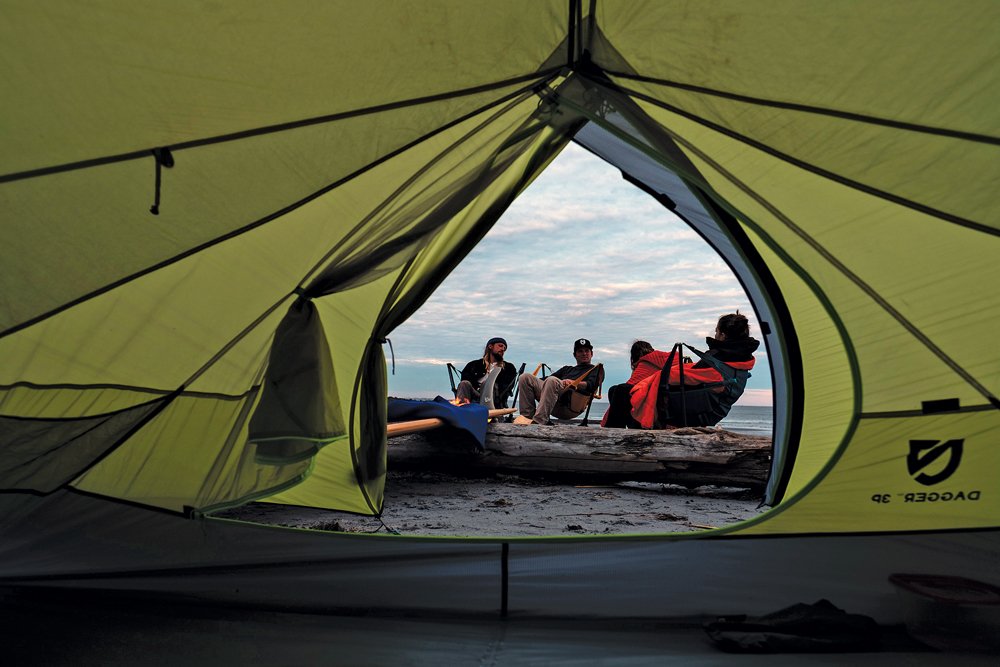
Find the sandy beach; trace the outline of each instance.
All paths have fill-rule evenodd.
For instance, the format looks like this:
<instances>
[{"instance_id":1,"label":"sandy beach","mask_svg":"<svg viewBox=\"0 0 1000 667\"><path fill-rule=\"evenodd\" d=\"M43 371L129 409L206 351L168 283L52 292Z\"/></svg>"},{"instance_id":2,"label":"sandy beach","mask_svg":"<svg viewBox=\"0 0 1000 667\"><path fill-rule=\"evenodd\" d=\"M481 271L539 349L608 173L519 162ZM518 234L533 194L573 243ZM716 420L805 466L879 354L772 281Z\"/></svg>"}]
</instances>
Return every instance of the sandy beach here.
<instances>
[{"instance_id":1,"label":"sandy beach","mask_svg":"<svg viewBox=\"0 0 1000 667\"><path fill-rule=\"evenodd\" d=\"M730 525L756 516L763 511L757 493L745 489L710 487L690 489L668 484L625 482L609 485L573 485L509 475L464 479L437 472L390 472L387 477L384 510L382 518L255 502L217 516L291 527L359 533L392 532L409 535L450 536L540 536L660 533L700 531Z\"/></svg>"}]
</instances>

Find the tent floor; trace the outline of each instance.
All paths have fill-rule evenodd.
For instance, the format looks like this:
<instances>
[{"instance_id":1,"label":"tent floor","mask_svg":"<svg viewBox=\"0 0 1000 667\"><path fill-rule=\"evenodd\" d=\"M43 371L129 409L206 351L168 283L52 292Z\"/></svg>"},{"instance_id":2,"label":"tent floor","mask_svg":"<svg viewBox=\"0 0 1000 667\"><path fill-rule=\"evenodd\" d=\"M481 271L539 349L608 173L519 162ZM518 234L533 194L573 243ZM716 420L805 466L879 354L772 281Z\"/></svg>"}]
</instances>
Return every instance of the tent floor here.
<instances>
[{"instance_id":1,"label":"tent floor","mask_svg":"<svg viewBox=\"0 0 1000 667\"><path fill-rule=\"evenodd\" d=\"M841 654L734 655L718 651L697 623L612 619L513 619L366 615L348 616L234 608L131 595L54 589L0 588L0 651L8 665L185 665L268 664L405 665L623 665L721 664L760 665L843 665L848 659L853 666L895 664L918 665L995 665L996 656L937 653L909 639L901 628L885 628L882 652Z\"/></svg>"}]
</instances>

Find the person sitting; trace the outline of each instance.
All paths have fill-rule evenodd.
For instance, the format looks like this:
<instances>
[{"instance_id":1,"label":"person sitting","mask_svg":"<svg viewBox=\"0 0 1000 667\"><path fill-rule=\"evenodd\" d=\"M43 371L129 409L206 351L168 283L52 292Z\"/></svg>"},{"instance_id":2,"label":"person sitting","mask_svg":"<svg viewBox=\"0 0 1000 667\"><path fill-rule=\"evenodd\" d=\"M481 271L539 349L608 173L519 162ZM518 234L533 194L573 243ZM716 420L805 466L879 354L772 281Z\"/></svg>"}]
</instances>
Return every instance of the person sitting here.
<instances>
[{"instance_id":1,"label":"person sitting","mask_svg":"<svg viewBox=\"0 0 1000 667\"><path fill-rule=\"evenodd\" d=\"M593 396L602 382L602 371L592 364L593 348L591 342L587 339L582 338L575 341L573 354L577 364L573 366L563 366L543 380L532 374L522 374L518 382L519 400L519 416L514 420L514 424L528 424L553 425L550 418L571 419L579 415L584 409L573 405L573 394L579 394L589 405L589 398Z\"/></svg>"},{"instance_id":2,"label":"person sitting","mask_svg":"<svg viewBox=\"0 0 1000 667\"><path fill-rule=\"evenodd\" d=\"M753 355L760 343L749 335L749 325L746 317L738 312L719 317L714 337L705 338L709 351L702 353L687 346L702 358L697 363L684 363L681 357L679 344L675 345L668 362L669 369L665 378L663 369L638 382L632 387L630 397L633 418L644 428L656 428L690 426L713 426L723 419L743 392L747 379L755 361Z\"/></svg>"},{"instance_id":3,"label":"person sitting","mask_svg":"<svg viewBox=\"0 0 1000 667\"><path fill-rule=\"evenodd\" d=\"M474 403L484 402L482 392L485 388L484 385L494 369L500 369L492 384L492 404L495 408L503 405L511 394L517 372L513 364L504 360L507 344L503 337L493 337L487 342L482 358L473 360L467 363L461 372L461 380L456 388L456 400Z\"/></svg>"},{"instance_id":4,"label":"person sitting","mask_svg":"<svg viewBox=\"0 0 1000 667\"><path fill-rule=\"evenodd\" d=\"M625 383L613 386L608 389L609 408L602 419L601 426L608 428L641 428L641 424L632 417L630 395L633 386L663 368L669 356L669 352L655 350L649 342L642 340L637 340L632 344L630 352L632 373Z\"/></svg>"}]
</instances>

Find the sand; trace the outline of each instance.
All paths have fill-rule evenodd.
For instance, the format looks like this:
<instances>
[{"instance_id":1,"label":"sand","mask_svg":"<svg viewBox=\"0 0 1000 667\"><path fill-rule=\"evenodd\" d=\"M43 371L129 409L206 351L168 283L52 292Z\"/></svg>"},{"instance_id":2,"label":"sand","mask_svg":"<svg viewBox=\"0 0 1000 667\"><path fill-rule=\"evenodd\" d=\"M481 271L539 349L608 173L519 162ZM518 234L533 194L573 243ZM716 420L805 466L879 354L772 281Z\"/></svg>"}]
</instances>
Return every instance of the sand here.
<instances>
[{"instance_id":1,"label":"sand","mask_svg":"<svg viewBox=\"0 0 1000 667\"><path fill-rule=\"evenodd\" d=\"M360 533L389 532L410 535L453 536L539 536L662 533L701 531L737 523L762 513L759 494L744 489L709 487L691 489L665 484L627 482L600 486L574 485L508 475L477 479L465 479L439 473L389 472L386 484L384 510L382 518L256 502L218 515L249 521L302 528Z\"/></svg>"}]
</instances>

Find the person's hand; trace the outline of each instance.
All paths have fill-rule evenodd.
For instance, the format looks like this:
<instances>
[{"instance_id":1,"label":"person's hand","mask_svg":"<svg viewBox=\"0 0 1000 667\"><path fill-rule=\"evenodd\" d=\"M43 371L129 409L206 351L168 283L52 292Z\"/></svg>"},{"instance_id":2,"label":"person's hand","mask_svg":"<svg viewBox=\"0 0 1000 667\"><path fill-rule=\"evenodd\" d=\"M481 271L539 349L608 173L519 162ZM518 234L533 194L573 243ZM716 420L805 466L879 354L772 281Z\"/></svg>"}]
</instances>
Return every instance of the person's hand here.
<instances>
[{"instance_id":1,"label":"person's hand","mask_svg":"<svg viewBox=\"0 0 1000 667\"><path fill-rule=\"evenodd\" d=\"M561 388L564 390L575 386L575 382L574 380L564 379L561 384Z\"/></svg>"}]
</instances>

